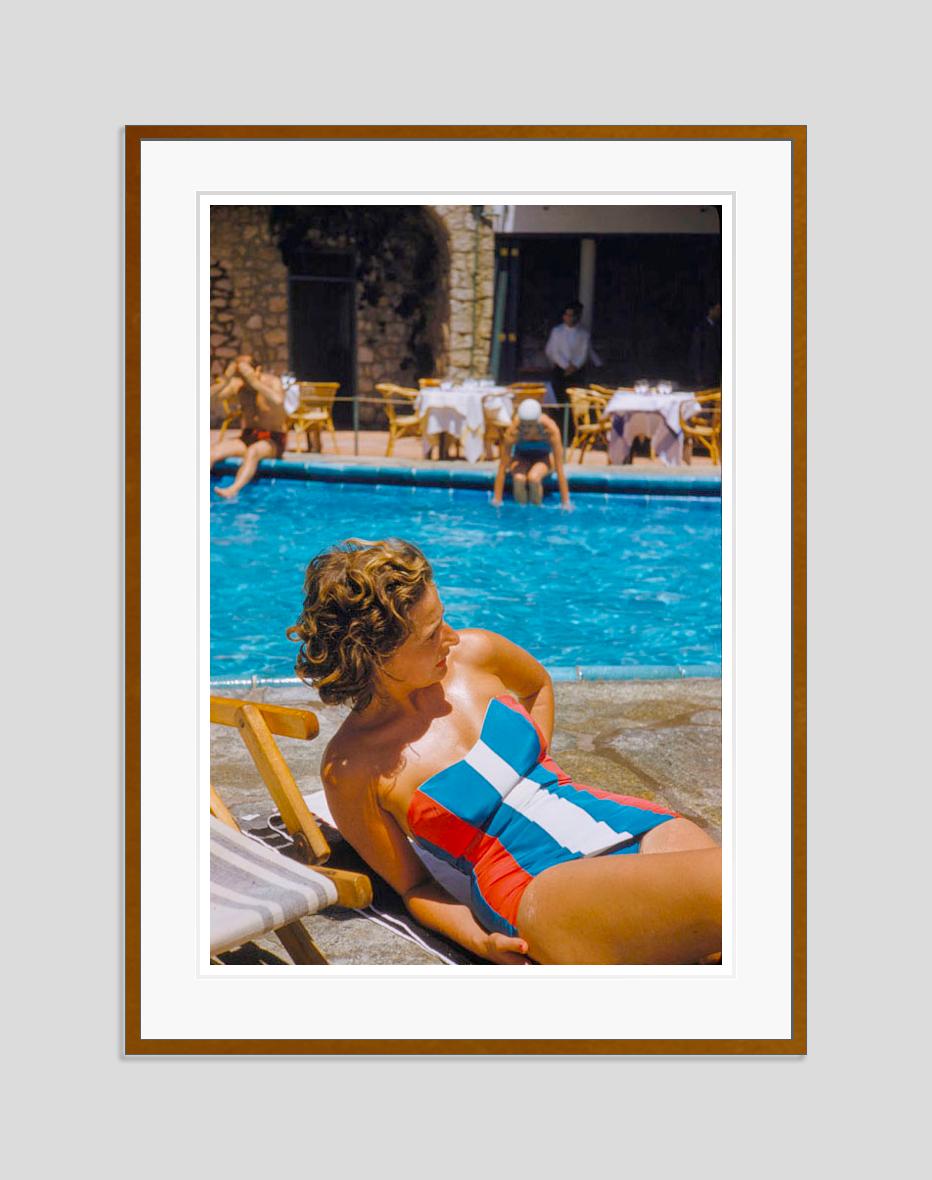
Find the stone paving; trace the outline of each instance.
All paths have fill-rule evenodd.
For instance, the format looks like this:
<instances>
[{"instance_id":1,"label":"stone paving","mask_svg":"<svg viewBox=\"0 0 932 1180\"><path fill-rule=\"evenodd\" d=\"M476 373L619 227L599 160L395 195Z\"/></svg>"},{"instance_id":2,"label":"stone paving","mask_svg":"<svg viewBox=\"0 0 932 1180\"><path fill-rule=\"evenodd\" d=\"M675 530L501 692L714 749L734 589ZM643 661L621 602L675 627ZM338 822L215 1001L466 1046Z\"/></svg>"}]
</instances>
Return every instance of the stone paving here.
<instances>
[{"instance_id":1,"label":"stone paving","mask_svg":"<svg viewBox=\"0 0 932 1180\"><path fill-rule=\"evenodd\" d=\"M719 840L721 836L721 682L716 679L681 679L677 680L564 682L555 684L556 722L552 750L556 762L578 781L621 793L638 795L680 811ZM437 958L350 911L333 909L306 921L309 932L333 964L437 964ZM239 822L256 827L271 811L270 799L236 730L211 726L211 778ZM311 742L277 739L301 790L307 794L319 789L319 766L323 750L345 714L345 708L323 706L312 691L301 686L261 687L245 695L250 699L314 709L320 721L320 736ZM282 959L281 949L276 940L259 944L268 958Z\"/></svg>"}]
</instances>

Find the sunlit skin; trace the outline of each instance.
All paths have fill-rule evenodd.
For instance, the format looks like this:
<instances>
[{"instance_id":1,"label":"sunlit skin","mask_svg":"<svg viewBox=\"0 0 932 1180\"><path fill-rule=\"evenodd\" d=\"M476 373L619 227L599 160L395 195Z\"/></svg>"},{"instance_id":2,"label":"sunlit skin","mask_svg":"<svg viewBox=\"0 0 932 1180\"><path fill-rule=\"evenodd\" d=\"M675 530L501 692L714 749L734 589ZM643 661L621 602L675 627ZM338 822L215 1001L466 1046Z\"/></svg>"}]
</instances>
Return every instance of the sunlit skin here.
<instances>
[{"instance_id":1,"label":"sunlit skin","mask_svg":"<svg viewBox=\"0 0 932 1180\"><path fill-rule=\"evenodd\" d=\"M454 631L444 620L442 602L431 583L410 613L412 633L379 671L374 698L365 709L349 714L324 754L322 777L336 824L362 857L400 893L413 917L494 963L694 963L712 959L721 948L721 851L701 829L685 819L669 820L643 837L641 854L571 861L544 871L527 887L518 910L518 938L484 931L470 911L434 882L408 843L407 813L414 793L430 777L464 757L477 742L489 700L508 692L528 710L549 743L553 731L554 697L549 674L529 653L497 634L479 630Z\"/></svg>"},{"instance_id":2,"label":"sunlit skin","mask_svg":"<svg viewBox=\"0 0 932 1180\"><path fill-rule=\"evenodd\" d=\"M251 357L245 355L237 358L223 393L239 391L243 403L243 427L281 431L285 428L284 389L279 378L263 371L260 365L253 365ZM210 457L210 469L221 459L229 457L242 457L242 462L231 485L214 488L215 494L226 499L234 499L241 489L254 478L261 458L275 458L278 450L270 440L260 439L248 445L240 438L226 439L212 447Z\"/></svg>"},{"instance_id":3,"label":"sunlit skin","mask_svg":"<svg viewBox=\"0 0 932 1180\"><path fill-rule=\"evenodd\" d=\"M210 393L212 399L234 396L240 392L244 384L242 378L238 376L237 367L240 361L249 358L245 356L241 356L230 361L225 368L223 374L218 376L213 380Z\"/></svg>"}]
</instances>

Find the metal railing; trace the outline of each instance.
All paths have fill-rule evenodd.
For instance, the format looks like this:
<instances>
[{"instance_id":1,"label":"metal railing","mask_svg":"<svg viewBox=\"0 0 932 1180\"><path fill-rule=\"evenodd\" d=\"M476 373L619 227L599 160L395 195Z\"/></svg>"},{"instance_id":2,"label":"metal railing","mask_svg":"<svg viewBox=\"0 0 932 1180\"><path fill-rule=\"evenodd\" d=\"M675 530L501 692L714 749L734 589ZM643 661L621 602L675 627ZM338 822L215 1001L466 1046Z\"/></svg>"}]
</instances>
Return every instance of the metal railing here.
<instances>
[{"instance_id":1,"label":"metal railing","mask_svg":"<svg viewBox=\"0 0 932 1180\"><path fill-rule=\"evenodd\" d=\"M353 455L359 455L359 407L363 404L372 404L384 409L386 402L409 411L412 407L412 402L407 399L359 396L351 398L342 398L338 396L334 401L334 407L342 403L352 402L352 412L354 443ZM570 402L555 402L542 405L543 411L547 413L558 411L564 448L568 447L570 435L571 407Z\"/></svg>"}]
</instances>

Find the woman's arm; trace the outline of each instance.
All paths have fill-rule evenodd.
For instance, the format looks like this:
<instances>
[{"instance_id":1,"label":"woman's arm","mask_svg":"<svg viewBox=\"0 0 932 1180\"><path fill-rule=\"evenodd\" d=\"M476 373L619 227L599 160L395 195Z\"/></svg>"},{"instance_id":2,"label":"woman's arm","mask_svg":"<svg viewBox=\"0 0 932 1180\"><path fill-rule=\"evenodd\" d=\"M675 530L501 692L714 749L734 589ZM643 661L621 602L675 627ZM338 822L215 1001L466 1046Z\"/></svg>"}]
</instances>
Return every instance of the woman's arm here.
<instances>
[{"instance_id":1,"label":"woman's arm","mask_svg":"<svg viewBox=\"0 0 932 1180\"><path fill-rule=\"evenodd\" d=\"M503 495L506 471L511 452L511 448L515 440L516 431L512 423L504 432L500 446L500 454L499 463L494 482L492 501L493 505L501 505L503 501Z\"/></svg>"},{"instance_id":2,"label":"woman's arm","mask_svg":"<svg viewBox=\"0 0 932 1180\"><path fill-rule=\"evenodd\" d=\"M551 429L551 436L554 460L554 466L557 479L563 508L570 508L570 501L567 478L565 474L563 445L560 430L552 420L548 419Z\"/></svg>"},{"instance_id":3,"label":"woman's arm","mask_svg":"<svg viewBox=\"0 0 932 1180\"><path fill-rule=\"evenodd\" d=\"M522 963L528 946L521 940L487 932L477 921L468 907L458 902L433 880L395 820L378 802L375 785L351 755L342 756L339 745L332 743L325 754L321 773L328 803L337 827L363 860L401 895L409 911L415 919L474 953L496 963Z\"/></svg>"},{"instance_id":4,"label":"woman's arm","mask_svg":"<svg viewBox=\"0 0 932 1180\"><path fill-rule=\"evenodd\" d=\"M551 678L545 668L524 649L494 632L478 630L469 630L459 633L469 643L456 650L464 657L497 676L507 689L515 695L540 728L549 747L552 736L554 717L554 696Z\"/></svg>"},{"instance_id":5,"label":"woman's arm","mask_svg":"<svg viewBox=\"0 0 932 1180\"><path fill-rule=\"evenodd\" d=\"M527 955L528 946L524 940L486 931L477 921L468 907L452 898L437 882L430 880L415 887L403 896L406 907L418 922L446 936L473 953L494 963L507 964L520 964L528 962Z\"/></svg>"}]
</instances>

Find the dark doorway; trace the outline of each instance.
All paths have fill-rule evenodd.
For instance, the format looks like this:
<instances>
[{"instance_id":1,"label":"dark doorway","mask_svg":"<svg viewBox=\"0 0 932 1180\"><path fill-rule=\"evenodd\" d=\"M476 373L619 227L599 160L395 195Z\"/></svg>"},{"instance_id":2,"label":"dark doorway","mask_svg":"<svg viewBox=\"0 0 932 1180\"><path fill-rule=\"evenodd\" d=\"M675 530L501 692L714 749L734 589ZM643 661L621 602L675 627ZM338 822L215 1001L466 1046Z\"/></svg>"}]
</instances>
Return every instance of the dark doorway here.
<instances>
[{"instance_id":1,"label":"dark doorway","mask_svg":"<svg viewBox=\"0 0 932 1180\"><path fill-rule=\"evenodd\" d=\"M447 349L444 329L447 310L446 276L450 272L445 233L423 206L274 206L271 211L271 228L289 275L289 356L297 376L309 379L341 381L337 402L340 425L349 425L355 401L361 426L384 423L382 401L373 388L381 380L413 385L420 376L433 376Z\"/></svg>"},{"instance_id":2,"label":"dark doorway","mask_svg":"<svg viewBox=\"0 0 932 1180\"><path fill-rule=\"evenodd\" d=\"M341 284L291 278L289 285L289 327L291 372L300 380L336 381L340 383L335 409L335 421L338 427L345 428L352 424L352 414L349 402L355 391L355 289L353 284Z\"/></svg>"},{"instance_id":3,"label":"dark doorway","mask_svg":"<svg viewBox=\"0 0 932 1180\"><path fill-rule=\"evenodd\" d=\"M548 237L498 238L496 245L496 293L497 377L503 381L536 378L549 373L550 365L544 352L550 330L559 321L565 305L576 298L579 279L579 239L575 237Z\"/></svg>"},{"instance_id":4,"label":"dark doorway","mask_svg":"<svg viewBox=\"0 0 932 1180\"><path fill-rule=\"evenodd\" d=\"M658 234L649 235L632 234L598 239L594 304L593 341L605 365L598 380L627 385L638 379L670 379L690 388L689 349L692 331L711 304L721 299L721 238L717 235Z\"/></svg>"},{"instance_id":5,"label":"dark doorway","mask_svg":"<svg viewBox=\"0 0 932 1180\"><path fill-rule=\"evenodd\" d=\"M690 383L689 348L693 330L711 304L721 299L721 237L717 234L657 234L590 235L596 239L595 280L591 311L593 344L604 366L589 373L590 379L611 385L628 385L638 378L659 379L668 378L688 388ZM549 335L567 302L576 298L579 281L580 235L526 237L501 235L496 242L495 359L500 380L545 378L551 367L543 352Z\"/></svg>"},{"instance_id":6,"label":"dark doorway","mask_svg":"<svg viewBox=\"0 0 932 1180\"><path fill-rule=\"evenodd\" d=\"M335 424L341 429L352 426L352 402L356 389L356 295L355 258L352 251L327 251L303 249L294 252L290 258L289 293L289 354L291 370L298 380L340 382L340 387L334 409Z\"/></svg>"}]
</instances>

